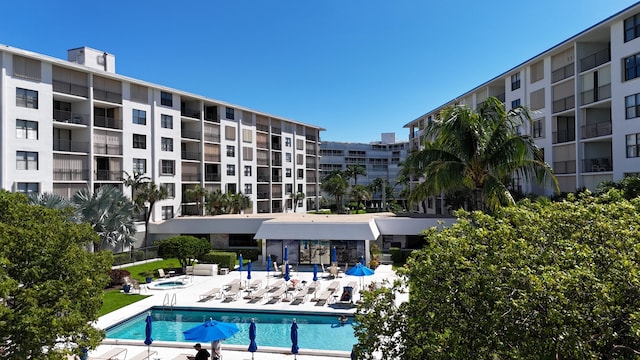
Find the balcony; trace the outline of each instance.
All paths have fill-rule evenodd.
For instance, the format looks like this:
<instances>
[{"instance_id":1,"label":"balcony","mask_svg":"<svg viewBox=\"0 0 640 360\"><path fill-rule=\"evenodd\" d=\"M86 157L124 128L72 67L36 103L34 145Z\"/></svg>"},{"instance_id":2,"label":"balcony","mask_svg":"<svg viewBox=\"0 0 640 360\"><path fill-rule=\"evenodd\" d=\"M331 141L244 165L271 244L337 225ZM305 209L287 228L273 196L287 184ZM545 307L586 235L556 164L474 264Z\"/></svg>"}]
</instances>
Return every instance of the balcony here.
<instances>
[{"instance_id":1,"label":"balcony","mask_svg":"<svg viewBox=\"0 0 640 360\"><path fill-rule=\"evenodd\" d=\"M200 119L201 115L201 112L196 110L186 109L182 109L181 112L181 116L183 117L187 117L196 119Z\"/></svg>"},{"instance_id":2,"label":"balcony","mask_svg":"<svg viewBox=\"0 0 640 360\"><path fill-rule=\"evenodd\" d=\"M587 173L591 172L595 172L612 171L612 161L611 157L606 157L602 158L592 158L583 160L583 172Z\"/></svg>"},{"instance_id":3,"label":"balcony","mask_svg":"<svg viewBox=\"0 0 640 360\"><path fill-rule=\"evenodd\" d=\"M571 160L569 161L561 161L553 162L553 170L555 174L574 174L576 171L576 164L575 160Z\"/></svg>"},{"instance_id":4,"label":"balcony","mask_svg":"<svg viewBox=\"0 0 640 360\"><path fill-rule=\"evenodd\" d=\"M200 152L192 151L182 151L181 154L181 159L184 160L192 160L199 161L201 157L200 156Z\"/></svg>"},{"instance_id":5,"label":"balcony","mask_svg":"<svg viewBox=\"0 0 640 360\"><path fill-rule=\"evenodd\" d=\"M571 130L572 131L566 130L561 130L553 132L553 144L571 142L571 141L575 141L575 131Z\"/></svg>"},{"instance_id":6,"label":"balcony","mask_svg":"<svg viewBox=\"0 0 640 360\"><path fill-rule=\"evenodd\" d=\"M280 150L282 149L282 145L278 142L273 142L271 148L273 150Z\"/></svg>"},{"instance_id":7,"label":"balcony","mask_svg":"<svg viewBox=\"0 0 640 360\"><path fill-rule=\"evenodd\" d=\"M282 196L282 192L273 192L272 194L272 198L281 198Z\"/></svg>"},{"instance_id":8,"label":"balcony","mask_svg":"<svg viewBox=\"0 0 640 360\"><path fill-rule=\"evenodd\" d=\"M58 92L81 97L88 97L88 87L86 86L73 84L66 82L56 80L52 80L52 87L54 92Z\"/></svg>"},{"instance_id":9,"label":"balcony","mask_svg":"<svg viewBox=\"0 0 640 360\"><path fill-rule=\"evenodd\" d=\"M94 153L96 154L117 155L122 155L123 151L122 149L122 145L110 144L99 143L95 143L94 146Z\"/></svg>"},{"instance_id":10,"label":"balcony","mask_svg":"<svg viewBox=\"0 0 640 360\"><path fill-rule=\"evenodd\" d=\"M603 121L605 122L594 123L596 124L585 125L581 127L582 137L584 139L592 138L601 136L612 135L612 123L609 121Z\"/></svg>"},{"instance_id":11,"label":"balcony","mask_svg":"<svg viewBox=\"0 0 640 360\"><path fill-rule=\"evenodd\" d=\"M89 169L57 169L53 168L53 181L84 181L88 180L89 176Z\"/></svg>"},{"instance_id":12,"label":"balcony","mask_svg":"<svg viewBox=\"0 0 640 360\"><path fill-rule=\"evenodd\" d=\"M190 181L194 182L202 180L201 179L201 174L197 173L183 173L182 176L182 180L185 181Z\"/></svg>"},{"instance_id":13,"label":"balcony","mask_svg":"<svg viewBox=\"0 0 640 360\"><path fill-rule=\"evenodd\" d=\"M561 80L565 79L574 75L574 64L572 63L560 68L553 71L552 72L552 77L551 75L552 83L553 83L557 82Z\"/></svg>"},{"instance_id":14,"label":"balcony","mask_svg":"<svg viewBox=\"0 0 640 360\"><path fill-rule=\"evenodd\" d=\"M220 136L221 135L217 134L204 133L204 140L208 142L215 142L219 143L220 141Z\"/></svg>"},{"instance_id":15,"label":"balcony","mask_svg":"<svg viewBox=\"0 0 640 360\"><path fill-rule=\"evenodd\" d=\"M262 183L269 183L269 177L267 176L260 176L260 174L257 178L257 182Z\"/></svg>"},{"instance_id":16,"label":"balcony","mask_svg":"<svg viewBox=\"0 0 640 360\"><path fill-rule=\"evenodd\" d=\"M94 99L107 102L121 104L122 102L122 95L119 93L94 88L93 93Z\"/></svg>"},{"instance_id":17,"label":"balcony","mask_svg":"<svg viewBox=\"0 0 640 360\"><path fill-rule=\"evenodd\" d=\"M182 138L192 139L199 140L201 139L201 132L196 130L191 130L183 129L182 128L181 133Z\"/></svg>"},{"instance_id":18,"label":"balcony","mask_svg":"<svg viewBox=\"0 0 640 360\"><path fill-rule=\"evenodd\" d=\"M611 98L611 84L607 84L597 88L585 91L581 93L581 104L584 105L592 103L598 101Z\"/></svg>"},{"instance_id":19,"label":"balcony","mask_svg":"<svg viewBox=\"0 0 640 360\"><path fill-rule=\"evenodd\" d=\"M257 199L269 199L269 193L267 192L259 192L255 195L257 195Z\"/></svg>"},{"instance_id":20,"label":"balcony","mask_svg":"<svg viewBox=\"0 0 640 360\"><path fill-rule=\"evenodd\" d=\"M272 130L271 128L272 133L277 134L281 134L281 128L277 127L272 127Z\"/></svg>"},{"instance_id":21,"label":"balcony","mask_svg":"<svg viewBox=\"0 0 640 360\"><path fill-rule=\"evenodd\" d=\"M205 173L205 181L210 182L217 182L221 181L221 175L217 173Z\"/></svg>"},{"instance_id":22,"label":"balcony","mask_svg":"<svg viewBox=\"0 0 640 360\"><path fill-rule=\"evenodd\" d=\"M280 176L274 176L276 175L272 176L272 181L275 182L282 182L282 177Z\"/></svg>"},{"instance_id":23,"label":"balcony","mask_svg":"<svg viewBox=\"0 0 640 360\"><path fill-rule=\"evenodd\" d=\"M308 141L313 141L313 142L317 141L317 136L313 135L306 135L305 137L307 142Z\"/></svg>"},{"instance_id":24,"label":"balcony","mask_svg":"<svg viewBox=\"0 0 640 360\"><path fill-rule=\"evenodd\" d=\"M316 149L313 147L307 147L306 151L306 155L317 155Z\"/></svg>"},{"instance_id":25,"label":"balcony","mask_svg":"<svg viewBox=\"0 0 640 360\"><path fill-rule=\"evenodd\" d=\"M256 161L257 165L267 166L269 165L269 161L268 158L257 158Z\"/></svg>"},{"instance_id":26,"label":"balcony","mask_svg":"<svg viewBox=\"0 0 640 360\"><path fill-rule=\"evenodd\" d=\"M580 64L581 72L583 72L591 69L606 63L611 60L610 52L608 48L597 52L593 54L580 59Z\"/></svg>"},{"instance_id":27,"label":"balcony","mask_svg":"<svg viewBox=\"0 0 640 360\"><path fill-rule=\"evenodd\" d=\"M260 141L256 142L256 147L259 148L264 149L268 149L268 143L266 142L265 142Z\"/></svg>"},{"instance_id":28,"label":"balcony","mask_svg":"<svg viewBox=\"0 0 640 360\"><path fill-rule=\"evenodd\" d=\"M121 129L121 121L112 117L100 116L96 115L94 118L94 126L99 127L115 129Z\"/></svg>"},{"instance_id":29,"label":"balcony","mask_svg":"<svg viewBox=\"0 0 640 360\"><path fill-rule=\"evenodd\" d=\"M553 113L561 112L566 110L573 109L575 106L575 102L574 97L572 94L571 96L561 99L553 101L552 109Z\"/></svg>"},{"instance_id":30,"label":"balcony","mask_svg":"<svg viewBox=\"0 0 640 360\"><path fill-rule=\"evenodd\" d=\"M269 131L269 125L260 124L256 124L256 130L259 131L268 133Z\"/></svg>"},{"instance_id":31,"label":"balcony","mask_svg":"<svg viewBox=\"0 0 640 360\"><path fill-rule=\"evenodd\" d=\"M78 141L62 139L57 139L53 138L53 150L56 151L74 152L87 153L89 152L89 143L85 141Z\"/></svg>"},{"instance_id":32,"label":"balcony","mask_svg":"<svg viewBox=\"0 0 640 360\"><path fill-rule=\"evenodd\" d=\"M205 153L204 158L205 161L208 162L219 162L221 161L221 157L220 154L217 154Z\"/></svg>"},{"instance_id":33,"label":"balcony","mask_svg":"<svg viewBox=\"0 0 640 360\"><path fill-rule=\"evenodd\" d=\"M95 173L95 180L98 181L121 181L122 175L122 171L99 170L96 170Z\"/></svg>"},{"instance_id":34,"label":"balcony","mask_svg":"<svg viewBox=\"0 0 640 360\"><path fill-rule=\"evenodd\" d=\"M62 110L57 110L53 109L53 119L58 122L85 125L89 125L89 115L85 114L76 113L68 111Z\"/></svg>"}]
</instances>

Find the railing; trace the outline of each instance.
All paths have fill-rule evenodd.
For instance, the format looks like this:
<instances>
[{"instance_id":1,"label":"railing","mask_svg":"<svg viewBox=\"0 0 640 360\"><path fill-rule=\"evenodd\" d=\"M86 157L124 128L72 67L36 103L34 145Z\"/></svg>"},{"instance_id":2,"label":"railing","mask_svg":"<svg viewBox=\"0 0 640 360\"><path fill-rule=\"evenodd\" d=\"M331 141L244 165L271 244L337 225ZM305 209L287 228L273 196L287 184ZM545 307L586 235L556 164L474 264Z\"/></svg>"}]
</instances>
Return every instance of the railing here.
<instances>
[{"instance_id":1,"label":"railing","mask_svg":"<svg viewBox=\"0 0 640 360\"><path fill-rule=\"evenodd\" d=\"M257 178L257 182L264 183L268 183L269 181L269 177L267 176L258 176Z\"/></svg>"},{"instance_id":2,"label":"railing","mask_svg":"<svg viewBox=\"0 0 640 360\"><path fill-rule=\"evenodd\" d=\"M78 141L62 139L55 139L54 137L53 144L53 151L79 152L84 153L89 153L89 143L85 141Z\"/></svg>"},{"instance_id":3,"label":"railing","mask_svg":"<svg viewBox=\"0 0 640 360\"><path fill-rule=\"evenodd\" d=\"M553 169L555 174L568 174L575 173L576 171L576 164L575 160L570 160L572 161L561 161L553 162Z\"/></svg>"},{"instance_id":4,"label":"railing","mask_svg":"<svg viewBox=\"0 0 640 360\"><path fill-rule=\"evenodd\" d=\"M271 130L272 133L277 134L281 134L281 128L277 127L272 127Z\"/></svg>"},{"instance_id":5,"label":"railing","mask_svg":"<svg viewBox=\"0 0 640 360\"><path fill-rule=\"evenodd\" d=\"M205 181L210 182L219 182L221 179L221 175L216 173L205 173Z\"/></svg>"},{"instance_id":6,"label":"railing","mask_svg":"<svg viewBox=\"0 0 640 360\"><path fill-rule=\"evenodd\" d=\"M256 124L256 129L257 131L266 132L268 133L269 131L269 125L260 124Z\"/></svg>"},{"instance_id":7,"label":"railing","mask_svg":"<svg viewBox=\"0 0 640 360\"><path fill-rule=\"evenodd\" d=\"M305 137L307 141L317 141L317 136L313 135L306 135Z\"/></svg>"},{"instance_id":8,"label":"railing","mask_svg":"<svg viewBox=\"0 0 640 360\"><path fill-rule=\"evenodd\" d=\"M121 123L119 119L111 118L112 117L99 116L95 115L97 116L94 116L94 126L99 127L109 128L116 129L121 129Z\"/></svg>"},{"instance_id":9,"label":"railing","mask_svg":"<svg viewBox=\"0 0 640 360\"><path fill-rule=\"evenodd\" d=\"M53 169L53 181L81 181L88 180L89 176L89 169Z\"/></svg>"},{"instance_id":10,"label":"railing","mask_svg":"<svg viewBox=\"0 0 640 360\"><path fill-rule=\"evenodd\" d=\"M94 88L93 93L94 95L94 99L113 103L121 104L122 102L122 94L104 90Z\"/></svg>"},{"instance_id":11,"label":"railing","mask_svg":"<svg viewBox=\"0 0 640 360\"><path fill-rule=\"evenodd\" d=\"M205 112L205 115L204 120L207 121L219 123L219 118L217 113L209 112Z\"/></svg>"},{"instance_id":12,"label":"railing","mask_svg":"<svg viewBox=\"0 0 640 360\"><path fill-rule=\"evenodd\" d=\"M257 165L262 165L267 166L269 165L269 161L268 158L257 158L256 161Z\"/></svg>"},{"instance_id":13,"label":"railing","mask_svg":"<svg viewBox=\"0 0 640 360\"><path fill-rule=\"evenodd\" d=\"M611 84L607 84L597 88L585 91L581 93L581 104L583 105L610 98L611 96Z\"/></svg>"},{"instance_id":14,"label":"railing","mask_svg":"<svg viewBox=\"0 0 640 360\"><path fill-rule=\"evenodd\" d=\"M551 80L552 78L552 83L554 83L574 75L574 64L572 63L565 66L555 70L552 73Z\"/></svg>"},{"instance_id":15,"label":"railing","mask_svg":"<svg viewBox=\"0 0 640 360\"><path fill-rule=\"evenodd\" d=\"M181 175L183 181L200 181L201 179L201 174L197 173L196 174L190 173L183 173L182 176Z\"/></svg>"},{"instance_id":16,"label":"railing","mask_svg":"<svg viewBox=\"0 0 640 360\"><path fill-rule=\"evenodd\" d=\"M123 151L122 150L122 145L107 144L99 143L95 143L94 146L94 153L98 154L117 155L122 155Z\"/></svg>"},{"instance_id":17,"label":"railing","mask_svg":"<svg viewBox=\"0 0 640 360\"><path fill-rule=\"evenodd\" d=\"M316 167L316 163L315 161L311 161L307 160L306 167L308 169L315 169Z\"/></svg>"},{"instance_id":18,"label":"railing","mask_svg":"<svg viewBox=\"0 0 640 360\"><path fill-rule=\"evenodd\" d=\"M553 132L553 144L575 141L575 131L561 130Z\"/></svg>"},{"instance_id":19,"label":"railing","mask_svg":"<svg viewBox=\"0 0 640 360\"><path fill-rule=\"evenodd\" d=\"M593 124L585 125L581 127L582 137L584 139L608 135L612 134L612 123L609 121L603 121L605 122L600 122Z\"/></svg>"},{"instance_id":20,"label":"railing","mask_svg":"<svg viewBox=\"0 0 640 360\"><path fill-rule=\"evenodd\" d=\"M266 149L268 149L268 142L257 142L256 145L257 148Z\"/></svg>"},{"instance_id":21,"label":"railing","mask_svg":"<svg viewBox=\"0 0 640 360\"><path fill-rule=\"evenodd\" d=\"M282 196L282 192L272 192L272 198L281 198Z\"/></svg>"},{"instance_id":22,"label":"railing","mask_svg":"<svg viewBox=\"0 0 640 360\"><path fill-rule=\"evenodd\" d=\"M575 106L575 102L574 97L572 94L571 96L561 99L554 101L553 102L552 109L553 113L555 113L563 111L574 108Z\"/></svg>"},{"instance_id":23,"label":"railing","mask_svg":"<svg viewBox=\"0 0 640 360\"><path fill-rule=\"evenodd\" d=\"M52 80L52 87L54 92L64 93L76 96L84 97L88 97L88 87L83 85L78 85L56 80Z\"/></svg>"},{"instance_id":24,"label":"railing","mask_svg":"<svg viewBox=\"0 0 640 360\"><path fill-rule=\"evenodd\" d=\"M182 151L181 154L181 159L184 160L200 160L200 152L188 151Z\"/></svg>"},{"instance_id":25,"label":"railing","mask_svg":"<svg viewBox=\"0 0 640 360\"><path fill-rule=\"evenodd\" d=\"M593 172L612 171L612 162L610 157L606 157L602 158L591 158L583 160L583 172L587 173L589 172Z\"/></svg>"},{"instance_id":26,"label":"railing","mask_svg":"<svg viewBox=\"0 0 640 360\"><path fill-rule=\"evenodd\" d=\"M282 159L273 159L272 162L272 166L282 166Z\"/></svg>"},{"instance_id":27,"label":"railing","mask_svg":"<svg viewBox=\"0 0 640 360\"><path fill-rule=\"evenodd\" d=\"M316 150L314 147L308 147L306 150L306 155L317 155L317 151Z\"/></svg>"},{"instance_id":28,"label":"railing","mask_svg":"<svg viewBox=\"0 0 640 360\"><path fill-rule=\"evenodd\" d=\"M267 192L258 192L257 195L257 199L268 199L269 197L269 193Z\"/></svg>"},{"instance_id":29,"label":"railing","mask_svg":"<svg viewBox=\"0 0 640 360\"><path fill-rule=\"evenodd\" d=\"M273 150L281 150L282 148L282 147L281 143L274 143L276 142L272 143L271 148Z\"/></svg>"},{"instance_id":30,"label":"railing","mask_svg":"<svg viewBox=\"0 0 640 360\"><path fill-rule=\"evenodd\" d=\"M201 115L201 112L196 110L191 110L187 109L185 110L181 110L181 116L193 118L200 119Z\"/></svg>"},{"instance_id":31,"label":"railing","mask_svg":"<svg viewBox=\"0 0 640 360\"><path fill-rule=\"evenodd\" d=\"M583 72L608 62L611 60L610 52L608 48L599 51L593 54L580 59L580 64L581 72Z\"/></svg>"},{"instance_id":32,"label":"railing","mask_svg":"<svg viewBox=\"0 0 640 360\"><path fill-rule=\"evenodd\" d=\"M95 180L100 181L120 181L122 176L122 171L99 170L96 170L95 173Z\"/></svg>"},{"instance_id":33,"label":"railing","mask_svg":"<svg viewBox=\"0 0 640 360\"><path fill-rule=\"evenodd\" d=\"M201 138L201 132L192 130L181 129L181 136L184 138L200 140Z\"/></svg>"},{"instance_id":34,"label":"railing","mask_svg":"<svg viewBox=\"0 0 640 360\"><path fill-rule=\"evenodd\" d=\"M205 153L204 158L205 161L210 162L219 162L221 161L221 157L220 154L209 154Z\"/></svg>"},{"instance_id":35,"label":"railing","mask_svg":"<svg viewBox=\"0 0 640 360\"><path fill-rule=\"evenodd\" d=\"M505 93L501 93L501 94L494 95L497 99L503 103L505 102L506 97Z\"/></svg>"},{"instance_id":36,"label":"railing","mask_svg":"<svg viewBox=\"0 0 640 360\"><path fill-rule=\"evenodd\" d=\"M77 124L88 125L88 120L86 120L90 117L86 114L74 113L69 111L59 110L53 109L53 118L55 121L67 123Z\"/></svg>"},{"instance_id":37,"label":"railing","mask_svg":"<svg viewBox=\"0 0 640 360\"><path fill-rule=\"evenodd\" d=\"M280 176L272 176L272 181L275 182L282 182L282 177Z\"/></svg>"},{"instance_id":38,"label":"railing","mask_svg":"<svg viewBox=\"0 0 640 360\"><path fill-rule=\"evenodd\" d=\"M217 134L204 133L204 140L210 142L220 142L220 136L221 135Z\"/></svg>"}]
</instances>

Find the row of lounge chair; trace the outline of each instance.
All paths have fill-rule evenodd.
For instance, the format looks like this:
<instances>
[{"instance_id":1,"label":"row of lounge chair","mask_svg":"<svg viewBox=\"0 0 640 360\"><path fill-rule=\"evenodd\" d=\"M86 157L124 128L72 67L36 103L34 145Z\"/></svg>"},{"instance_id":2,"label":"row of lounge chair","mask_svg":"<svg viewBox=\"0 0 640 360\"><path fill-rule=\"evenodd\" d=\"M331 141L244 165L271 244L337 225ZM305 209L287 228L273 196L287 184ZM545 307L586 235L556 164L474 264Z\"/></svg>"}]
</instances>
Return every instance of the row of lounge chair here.
<instances>
[{"instance_id":1,"label":"row of lounge chair","mask_svg":"<svg viewBox=\"0 0 640 360\"><path fill-rule=\"evenodd\" d=\"M157 356L157 351L150 351L146 350L141 352L137 354L132 357L127 357L127 348L122 348L117 347L109 350L104 353L97 356L92 356L88 357L88 360L120 360L124 359L131 360L149 360L153 359L156 354ZM76 355L71 355L66 358L69 360L79 360L80 358Z\"/></svg>"}]
</instances>

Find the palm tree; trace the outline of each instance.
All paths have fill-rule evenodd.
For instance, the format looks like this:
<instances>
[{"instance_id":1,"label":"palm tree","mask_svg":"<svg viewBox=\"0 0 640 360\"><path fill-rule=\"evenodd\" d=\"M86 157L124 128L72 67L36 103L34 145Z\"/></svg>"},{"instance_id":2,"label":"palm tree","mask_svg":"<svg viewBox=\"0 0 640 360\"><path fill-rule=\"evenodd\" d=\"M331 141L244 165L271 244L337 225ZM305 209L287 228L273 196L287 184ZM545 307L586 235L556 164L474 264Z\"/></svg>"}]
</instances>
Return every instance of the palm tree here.
<instances>
[{"instance_id":1,"label":"palm tree","mask_svg":"<svg viewBox=\"0 0 640 360\"><path fill-rule=\"evenodd\" d=\"M304 198L307 196L302 192L298 192L296 193L290 195L292 196L290 196L293 203L293 212L295 213L296 211L298 202L304 200Z\"/></svg>"},{"instance_id":2,"label":"palm tree","mask_svg":"<svg viewBox=\"0 0 640 360\"><path fill-rule=\"evenodd\" d=\"M382 208L385 206L386 200L388 181L382 178L379 177L374 179L373 180L368 186L369 191L372 198L375 197L373 196L379 192L383 193L382 194L381 207Z\"/></svg>"},{"instance_id":3,"label":"palm tree","mask_svg":"<svg viewBox=\"0 0 640 360\"><path fill-rule=\"evenodd\" d=\"M366 166L355 164L352 165L347 165L346 169L344 172L345 177L348 179L354 179L354 186L357 185L357 179L359 175L366 176L367 176Z\"/></svg>"},{"instance_id":4,"label":"palm tree","mask_svg":"<svg viewBox=\"0 0 640 360\"><path fill-rule=\"evenodd\" d=\"M74 207L74 204L59 194L46 192L42 193L37 193L33 192L28 194L29 203L33 205L39 205L48 208L60 210L65 209L70 207Z\"/></svg>"},{"instance_id":5,"label":"palm tree","mask_svg":"<svg viewBox=\"0 0 640 360\"><path fill-rule=\"evenodd\" d=\"M128 172L124 171L124 176L121 180L124 186L131 188L131 200L135 205L136 214L140 214L144 208L139 207L136 198L138 193L147 183L151 181L151 178L145 175L142 172L134 171L133 174L129 174Z\"/></svg>"},{"instance_id":6,"label":"palm tree","mask_svg":"<svg viewBox=\"0 0 640 360\"><path fill-rule=\"evenodd\" d=\"M111 186L103 186L94 192L92 192L88 189L81 190L74 194L72 201L76 205L78 213L82 220L88 222L98 234L101 240L101 244L93 244L103 248L108 245L114 246L120 243L123 247L131 245L136 241L135 236L136 228L132 216L135 206L119 189Z\"/></svg>"},{"instance_id":7,"label":"palm tree","mask_svg":"<svg viewBox=\"0 0 640 360\"><path fill-rule=\"evenodd\" d=\"M235 193L229 195L229 205L227 211L227 213L235 214L239 214L245 209L251 206L251 198L241 193Z\"/></svg>"},{"instance_id":8,"label":"palm tree","mask_svg":"<svg viewBox=\"0 0 640 360\"><path fill-rule=\"evenodd\" d=\"M425 129L426 139L424 149L410 154L404 165L410 167L406 173L415 174L423 177L424 181L418 184L410 196L410 200L422 200L430 196L458 191L471 191L468 208L492 211L502 205L514 204L514 200L506 184L511 176L517 175L524 179L531 180L536 179L540 184L551 182L557 192L558 184L552 170L540 157L540 152L530 135L518 135L518 127L532 123L530 116L526 108L518 107L506 112L500 100L491 96L474 111L464 106L457 106L444 109L437 120L429 123Z\"/></svg>"},{"instance_id":9,"label":"palm tree","mask_svg":"<svg viewBox=\"0 0 640 360\"><path fill-rule=\"evenodd\" d=\"M216 189L215 191L208 193L205 205L208 214L213 215L218 215L222 214L227 206L228 202L228 197L226 193L222 193L220 189Z\"/></svg>"},{"instance_id":10,"label":"palm tree","mask_svg":"<svg viewBox=\"0 0 640 360\"><path fill-rule=\"evenodd\" d=\"M348 187L348 181L343 172L339 170L334 170L323 178L321 188L322 186L322 190L329 194L334 196L336 204L337 210L340 214L342 211L342 198L346 191Z\"/></svg>"},{"instance_id":11,"label":"palm tree","mask_svg":"<svg viewBox=\"0 0 640 360\"><path fill-rule=\"evenodd\" d=\"M357 201L356 215L360 209L360 206L363 202L371 199L371 194L368 188L362 185L354 185L350 193L351 199Z\"/></svg>"},{"instance_id":12,"label":"palm tree","mask_svg":"<svg viewBox=\"0 0 640 360\"><path fill-rule=\"evenodd\" d=\"M150 218L153 211L153 208L156 202L161 201L168 198L168 190L164 187L159 187L154 183L145 183L144 187L141 188L136 200L139 207L147 209L145 219L145 226L144 247L149 246L148 242L149 226Z\"/></svg>"},{"instance_id":13,"label":"palm tree","mask_svg":"<svg viewBox=\"0 0 640 360\"><path fill-rule=\"evenodd\" d=\"M202 200L207 198L208 191L207 189L202 187L198 184L196 184L196 185L190 188L185 191L185 195L189 197L190 199L193 198L195 199L198 216L203 216L201 206Z\"/></svg>"}]
</instances>

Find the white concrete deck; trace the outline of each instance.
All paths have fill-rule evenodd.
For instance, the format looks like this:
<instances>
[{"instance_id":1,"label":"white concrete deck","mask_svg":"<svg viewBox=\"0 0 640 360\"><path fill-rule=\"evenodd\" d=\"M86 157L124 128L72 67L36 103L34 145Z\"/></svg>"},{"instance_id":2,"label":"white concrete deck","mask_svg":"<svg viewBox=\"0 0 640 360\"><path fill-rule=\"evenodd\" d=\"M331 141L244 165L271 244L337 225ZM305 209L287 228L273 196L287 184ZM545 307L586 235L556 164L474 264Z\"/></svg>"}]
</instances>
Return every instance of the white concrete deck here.
<instances>
[{"instance_id":1,"label":"white concrete deck","mask_svg":"<svg viewBox=\"0 0 640 360\"><path fill-rule=\"evenodd\" d=\"M147 298L101 317L95 326L104 329L154 306L162 306L166 295L172 298L175 293L177 307L276 310L280 312L316 312L340 314L345 313L355 313L355 307L348 309L330 307L333 298L323 306L318 306L308 298L304 303L294 305L290 302L281 301L274 304L267 304L266 298L253 304L243 298L247 293L243 292L238 300L228 302L218 298L200 302L200 295L214 288L222 288L233 279L240 279L240 272L233 271L226 275L188 277L193 285L182 289L172 290L142 290L143 295L152 295ZM195 354L192 343L154 341L150 351L156 351L157 355L152 355L150 359L170 360L181 354ZM105 339L98 349L90 352L90 356L98 356L115 347L127 348L126 360L147 350L142 340L125 340ZM301 343L300 352L295 358L302 360L311 360L349 358L351 352L339 351L325 351L305 349ZM255 359L271 360L280 359L294 359L289 348L272 348L261 346L258 339L258 350L254 355ZM222 343L223 360L244 359L252 359L251 353L247 351L247 346L231 345ZM397 276L392 270L390 265L380 265L373 276L364 277L364 284L379 283L386 279L392 282ZM291 278L307 281L307 285L312 282L313 272L291 272ZM358 277L343 275L337 279L342 287L334 294L341 295L343 286L352 281L360 282ZM267 285L267 271L252 271L252 280L261 279L263 288ZM333 279L324 279L319 271L320 292L330 284ZM268 281L270 285L279 279L270 271ZM247 272L242 271L242 281L245 285ZM354 292L354 301L359 300L359 294ZM401 301L406 301L406 295L401 295ZM120 360L125 360L123 356Z\"/></svg>"}]
</instances>

